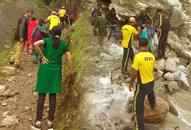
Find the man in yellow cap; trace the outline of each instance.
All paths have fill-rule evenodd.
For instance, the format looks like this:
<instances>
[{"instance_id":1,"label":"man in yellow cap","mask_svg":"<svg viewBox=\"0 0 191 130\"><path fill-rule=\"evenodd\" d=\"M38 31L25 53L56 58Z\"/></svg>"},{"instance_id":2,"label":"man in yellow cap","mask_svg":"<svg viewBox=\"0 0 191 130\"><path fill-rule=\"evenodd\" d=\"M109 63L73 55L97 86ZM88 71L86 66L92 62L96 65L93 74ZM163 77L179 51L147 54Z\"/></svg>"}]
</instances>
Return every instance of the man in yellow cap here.
<instances>
[{"instance_id":1,"label":"man in yellow cap","mask_svg":"<svg viewBox=\"0 0 191 130\"><path fill-rule=\"evenodd\" d=\"M52 11L51 15L44 21L47 22L49 21L50 22L49 31L51 31L55 25L56 26L57 26L61 24L60 19L57 15L58 14L54 11Z\"/></svg>"},{"instance_id":2,"label":"man in yellow cap","mask_svg":"<svg viewBox=\"0 0 191 130\"><path fill-rule=\"evenodd\" d=\"M134 35L138 35L138 32L134 26L136 22L135 18L134 17L130 17L130 18L125 20L125 24L122 28L121 34L122 32L122 46L124 50L122 64L122 72L125 74L127 74L127 70L129 58L131 58L132 62L133 60L134 54L133 49L131 45L132 40L133 42Z\"/></svg>"},{"instance_id":3,"label":"man in yellow cap","mask_svg":"<svg viewBox=\"0 0 191 130\"><path fill-rule=\"evenodd\" d=\"M62 30L64 28L65 20L65 16L66 12L65 7L64 5L59 11L59 17L62 24Z\"/></svg>"}]
</instances>

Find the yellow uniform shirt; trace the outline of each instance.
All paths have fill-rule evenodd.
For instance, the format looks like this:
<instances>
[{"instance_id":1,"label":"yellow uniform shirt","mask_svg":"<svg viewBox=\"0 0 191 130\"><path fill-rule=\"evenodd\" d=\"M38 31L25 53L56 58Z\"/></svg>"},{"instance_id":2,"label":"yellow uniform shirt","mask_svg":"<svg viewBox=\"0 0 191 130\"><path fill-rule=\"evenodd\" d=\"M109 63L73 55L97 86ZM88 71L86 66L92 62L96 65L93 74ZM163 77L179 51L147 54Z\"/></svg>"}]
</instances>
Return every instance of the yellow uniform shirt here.
<instances>
[{"instance_id":1,"label":"yellow uniform shirt","mask_svg":"<svg viewBox=\"0 0 191 130\"><path fill-rule=\"evenodd\" d=\"M128 47L131 37L133 38L133 36L138 34L138 31L135 29L136 28L130 25L124 25L122 28L122 36L123 34L122 47L124 48L128 48Z\"/></svg>"},{"instance_id":2,"label":"yellow uniform shirt","mask_svg":"<svg viewBox=\"0 0 191 130\"><path fill-rule=\"evenodd\" d=\"M60 18L58 16L54 15L51 15L47 18L50 22L49 30L53 30L51 29L55 26L58 26L61 22L60 23Z\"/></svg>"},{"instance_id":3,"label":"yellow uniform shirt","mask_svg":"<svg viewBox=\"0 0 191 130\"><path fill-rule=\"evenodd\" d=\"M60 9L59 12L59 17L64 17L66 12L66 10L64 9Z\"/></svg>"},{"instance_id":4,"label":"yellow uniform shirt","mask_svg":"<svg viewBox=\"0 0 191 130\"><path fill-rule=\"evenodd\" d=\"M133 68L138 71L139 71L140 76L141 80L141 83L144 84L148 83L152 81L154 81L154 70L155 58L153 54L149 52L141 52L137 54L136 54L134 58L134 61L132 67Z\"/></svg>"}]
</instances>

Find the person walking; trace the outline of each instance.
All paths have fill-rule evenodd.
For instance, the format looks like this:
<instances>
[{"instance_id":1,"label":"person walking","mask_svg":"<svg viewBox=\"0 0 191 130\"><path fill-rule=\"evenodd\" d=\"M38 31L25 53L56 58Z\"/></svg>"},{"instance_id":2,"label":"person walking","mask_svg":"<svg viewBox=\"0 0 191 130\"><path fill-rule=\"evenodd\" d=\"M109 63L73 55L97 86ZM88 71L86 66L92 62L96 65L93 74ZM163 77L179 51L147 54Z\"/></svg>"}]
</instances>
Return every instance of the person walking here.
<instances>
[{"instance_id":1,"label":"person walking","mask_svg":"<svg viewBox=\"0 0 191 130\"><path fill-rule=\"evenodd\" d=\"M129 58L131 58L132 62L134 57L134 52L132 47L131 44L134 38L134 36L139 34L139 33L134 26L136 22L134 17L131 17L125 21L125 25L122 28L122 46L124 51L123 54L122 67L122 71L125 75L127 73L128 65Z\"/></svg>"},{"instance_id":2,"label":"person walking","mask_svg":"<svg viewBox=\"0 0 191 130\"><path fill-rule=\"evenodd\" d=\"M33 15L33 10L27 10L25 14L26 15L24 15L20 18L18 22L16 31L15 36L15 40L18 41L16 49L16 53L12 56L10 60L10 64L14 64L14 67L19 68L20 66L20 62L21 54L24 48L26 42L28 38L28 27L29 17L30 19Z\"/></svg>"},{"instance_id":3,"label":"person walking","mask_svg":"<svg viewBox=\"0 0 191 130\"><path fill-rule=\"evenodd\" d=\"M165 55L167 43L168 36L170 29L170 25L171 27L169 18L165 17L164 16L163 21L161 28L161 36L159 40L158 51L158 57L159 59L164 58L165 58Z\"/></svg>"},{"instance_id":4,"label":"person walking","mask_svg":"<svg viewBox=\"0 0 191 130\"><path fill-rule=\"evenodd\" d=\"M97 30L98 34L98 38L99 48L100 54L101 56L101 52L103 51L104 42L103 42L105 37L107 34L107 26L108 22L107 21L104 17L101 11L100 10L97 12L98 16L96 20L94 28Z\"/></svg>"},{"instance_id":5,"label":"person walking","mask_svg":"<svg viewBox=\"0 0 191 130\"><path fill-rule=\"evenodd\" d=\"M30 47L31 46L33 41L32 40L32 33L34 29L38 24L38 21L36 17L31 17L33 18L29 20L28 29L28 38L26 42L26 52L28 55Z\"/></svg>"},{"instance_id":6,"label":"person walking","mask_svg":"<svg viewBox=\"0 0 191 130\"><path fill-rule=\"evenodd\" d=\"M161 29L163 21L163 16L164 18L162 11L162 9L158 9L155 14L154 18L153 19L153 25L157 33L158 37L159 40L161 36Z\"/></svg>"},{"instance_id":7,"label":"person walking","mask_svg":"<svg viewBox=\"0 0 191 130\"><path fill-rule=\"evenodd\" d=\"M48 37L48 31L44 31L42 27L44 26L44 20L42 19L37 20L39 21L39 22L35 29L33 30L32 35L33 45L34 43L35 42L39 40L42 40L43 38ZM34 60L33 64L34 62L34 64L38 64L39 60L38 54L34 51L34 44L33 46Z\"/></svg>"},{"instance_id":8,"label":"person walking","mask_svg":"<svg viewBox=\"0 0 191 130\"><path fill-rule=\"evenodd\" d=\"M37 109L36 118L35 122L31 124L31 128L35 130L41 130L41 124L43 113L45 99L47 94L49 95L49 104L48 125L48 130L53 130L53 124L56 105L56 94L60 92L61 92L61 87L62 81L61 83L62 75L62 56L65 55L68 63L69 67L72 67L71 53L69 52L69 48L65 41L60 38L62 31L61 27L59 26L54 26L51 32L51 36L39 41L35 42L34 45L35 50L38 54L40 58L41 62L39 68L37 78L36 89L35 89L38 94ZM44 50L43 51L39 48L43 46Z\"/></svg>"},{"instance_id":9,"label":"person walking","mask_svg":"<svg viewBox=\"0 0 191 130\"><path fill-rule=\"evenodd\" d=\"M135 55L135 56L131 70L131 78L129 86L129 90L132 91L134 82L137 77L137 83L136 90L134 96L134 112L135 126L135 130L145 130L144 123L144 103L145 97L147 94L151 108L154 109L155 107L156 102L155 99L155 94L153 89L154 87L154 71L155 57L152 53L148 52L148 40L146 39L140 39L139 42L139 53Z\"/></svg>"},{"instance_id":10,"label":"person walking","mask_svg":"<svg viewBox=\"0 0 191 130\"><path fill-rule=\"evenodd\" d=\"M45 20L45 24L46 22L50 22L49 29L50 33L54 26L57 26L61 24L60 18L58 17L56 11L52 11L50 16L47 16L49 17Z\"/></svg>"},{"instance_id":11,"label":"person walking","mask_svg":"<svg viewBox=\"0 0 191 130\"><path fill-rule=\"evenodd\" d=\"M65 7L64 5L59 11L59 17L62 24L62 29L64 29L65 23L65 16L66 12Z\"/></svg>"}]
</instances>

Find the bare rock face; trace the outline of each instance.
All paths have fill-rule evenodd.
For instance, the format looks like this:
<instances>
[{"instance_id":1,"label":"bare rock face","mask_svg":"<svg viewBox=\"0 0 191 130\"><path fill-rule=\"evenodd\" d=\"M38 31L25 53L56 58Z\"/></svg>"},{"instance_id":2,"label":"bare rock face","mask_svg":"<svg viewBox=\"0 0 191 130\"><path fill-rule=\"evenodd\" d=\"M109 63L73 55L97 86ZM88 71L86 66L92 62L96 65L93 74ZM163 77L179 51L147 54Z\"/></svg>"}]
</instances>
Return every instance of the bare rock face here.
<instances>
[{"instance_id":1,"label":"bare rock face","mask_svg":"<svg viewBox=\"0 0 191 130\"><path fill-rule=\"evenodd\" d=\"M151 108L149 103L146 97L145 103L144 110L145 108L144 113L144 118L146 122L153 123L158 123L164 120L166 116L169 111L169 105L164 99L160 98L156 98L156 106L154 110L152 109Z\"/></svg>"},{"instance_id":2,"label":"bare rock face","mask_svg":"<svg viewBox=\"0 0 191 130\"><path fill-rule=\"evenodd\" d=\"M171 49L175 52L177 53L177 55L189 61L190 63L191 59L191 51L187 48L189 47L184 45L187 43L183 43L186 41L180 40L180 39L174 32L170 31L169 33L168 44L169 44Z\"/></svg>"}]
</instances>

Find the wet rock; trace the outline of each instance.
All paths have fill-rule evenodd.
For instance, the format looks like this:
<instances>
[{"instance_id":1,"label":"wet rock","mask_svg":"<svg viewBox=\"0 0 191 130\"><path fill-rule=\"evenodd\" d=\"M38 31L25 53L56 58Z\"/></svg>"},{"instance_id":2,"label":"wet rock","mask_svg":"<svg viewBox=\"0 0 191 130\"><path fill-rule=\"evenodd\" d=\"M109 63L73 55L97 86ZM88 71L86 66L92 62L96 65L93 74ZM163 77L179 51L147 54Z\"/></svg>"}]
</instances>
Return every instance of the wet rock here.
<instances>
[{"instance_id":1,"label":"wet rock","mask_svg":"<svg viewBox=\"0 0 191 130\"><path fill-rule=\"evenodd\" d=\"M177 63L181 62L180 61L177 57L172 57L174 58L168 58L165 63L165 69L170 72L174 72L177 71Z\"/></svg>"},{"instance_id":2,"label":"wet rock","mask_svg":"<svg viewBox=\"0 0 191 130\"><path fill-rule=\"evenodd\" d=\"M169 102L169 112L175 116L178 117L178 112L173 104Z\"/></svg>"},{"instance_id":3,"label":"wet rock","mask_svg":"<svg viewBox=\"0 0 191 130\"><path fill-rule=\"evenodd\" d=\"M155 69L160 70L164 70L165 68L165 60L163 59L156 61L155 65Z\"/></svg>"},{"instance_id":4,"label":"wet rock","mask_svg":"<svg viewBox=\"0 0 191 130\"><path fill-rule=\"evenodd\" d=\"M168 80L165 84L165 88L168 93L173 94L177 91L179 91L178 83L175 81L169 81L168 83Z\"/></svg>"},{"instance_id":5,"label":"wet rock","mask_svg":"<svg viewBox=\"0 0 191 130\"><path fill-rule=\"evenodd\" d=\"M147 99L147 97L145 101L144 112L144 118L146 122L153 123L158 123L165 119L166 116L169 111L169 105L166 101L161 98L156 98L156 104L155 109L151 109L151 108Z\"/></svg>"},{"instance_id":6,"label":"wet rock","mask_svg":"<svg viewBox=\"0 0 191 130\"><path fill-rule=\"evenodd\" d=\"M131 97L128 99L127 106L127 111L128 113L132 113L133 111L133 101L134 101L133 97Z\"/></svg>"},{"instance_id":7,"label":"wet rock","mask_svg":"<svg viewBox=\"0 0 191 130\"><path fill-rule=\"evenodd\" d=\"M18 125L19 123L18 118L17 120L16 116L11 116L9 115L7 116L1 121L0 126L3 127L8 127Z\"/></svg>"},{"instance_id":8,"label":"wet rock","mask_svg":"<svg viewBox=\"0 0 191 130\"><path fill-rule=\"evenodd\" d=\"M6 87L1 85L0 86L0 95L1 95L6 91Z\"/></svg>"},{"instance_id":9,"label":"wet rock","mask_svg":"<svg viewBox=\"0 0 191 130\"><path fill-rule=\"evenodd\" d=\"M189 84L188 79L186 74L182 72L180 72L180 76L178 82L179 86L183 89L185 90L189 90Z\"/></svg>"},{"instance_id":10,"label":"wet rock","mask_svg":"<svg viewBox=\"0 0 191 130\"><path fill-rule=\"evenodd\" d=\"M2 67L0 71L0 73L6 76L10 76L15 75L16 71L16 69L14 67L10 66L4 66L6 67Z\"/></svg>"}]
</instances>

